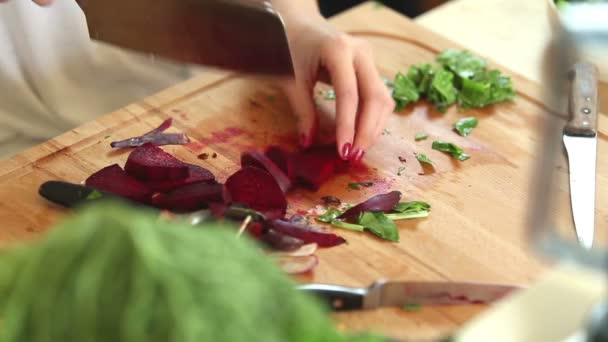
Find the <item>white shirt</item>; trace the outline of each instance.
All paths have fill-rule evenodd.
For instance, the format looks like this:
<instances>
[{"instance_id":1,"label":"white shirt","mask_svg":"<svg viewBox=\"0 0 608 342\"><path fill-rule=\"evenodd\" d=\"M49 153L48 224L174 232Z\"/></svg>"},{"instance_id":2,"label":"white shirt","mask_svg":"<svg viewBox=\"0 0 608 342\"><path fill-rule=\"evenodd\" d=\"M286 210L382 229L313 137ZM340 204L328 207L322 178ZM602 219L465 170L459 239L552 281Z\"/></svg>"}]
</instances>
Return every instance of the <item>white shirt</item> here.
<instances>
[{"instance_id":1,"label":"white shirt","mask_svg":"<svg viewBox=\"0 0 608 342\"><path fill-rule=\"evenodd\" d=\"M84 15L74 0L56 0L52 6L42 8L27 0L12 0L6 3L0 3L0 159L42 142L106 113L111 112L192 76L195 70L185 66L156 61L103 44L90 41Z\"/></svg>"}]
</instances>

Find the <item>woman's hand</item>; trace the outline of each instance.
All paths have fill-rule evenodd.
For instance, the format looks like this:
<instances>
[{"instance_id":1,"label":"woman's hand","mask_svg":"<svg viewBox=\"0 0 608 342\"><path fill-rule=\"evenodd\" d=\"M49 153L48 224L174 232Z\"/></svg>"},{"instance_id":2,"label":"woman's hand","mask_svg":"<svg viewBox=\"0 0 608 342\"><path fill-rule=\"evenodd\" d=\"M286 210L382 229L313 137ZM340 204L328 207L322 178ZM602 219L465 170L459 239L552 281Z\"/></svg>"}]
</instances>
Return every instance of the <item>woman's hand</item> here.
<instances>
[{"instance_id":1,"label":"woman's hand","mask_svg":"<svg viewBox=\"0 0 608 342\"><path fill-rule=\"evenodd\" d=\"M318 117L315 107L312 89L322 73L327 73L336 93L336 134L338 150L343 159L359 161L376 140L383 130L389 115L393 112L395 105L389 90L382 80L375 66L371 48L366 42L350 36L334 29L320 14L309 16L297 15L292 18L284 15L295 69L295 81L283 82L282 86L299 121L300 144L305 147L312 143L318 126Z\"/></svg>"}]
</instances>

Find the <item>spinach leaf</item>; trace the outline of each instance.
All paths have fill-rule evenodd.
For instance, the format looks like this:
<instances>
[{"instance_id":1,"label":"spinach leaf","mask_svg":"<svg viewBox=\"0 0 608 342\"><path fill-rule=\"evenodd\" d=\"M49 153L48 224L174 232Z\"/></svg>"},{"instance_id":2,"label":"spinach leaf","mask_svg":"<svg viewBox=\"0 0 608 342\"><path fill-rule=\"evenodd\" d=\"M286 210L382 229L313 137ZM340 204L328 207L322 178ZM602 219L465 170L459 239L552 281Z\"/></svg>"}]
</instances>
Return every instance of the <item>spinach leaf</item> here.
<instances>
[{"instance_id":1,"label":"spinach leaf","mask_svg":"<svg viewBox=\"0 0 608 342\"><path fill-rule=\"evenodd\" d=\"M455 158L461 161L464 161L470 158L469 154L464 153L464 150L454 144L442 141L434 141L432 144L432 148L439 151L445 152L451 154Z\"/></svg>"},{"instance_id":2,"label":"spinach leaf","mask_svg":"<svg viewBox=\"0 0 608 342\"><path fill-rule=\"evenodd\" d=\"M410 66L407 75L408 78L413 81L416 86L416 88L421 96L426 96L430 87L433 78L435 74L435 70L431 64L419 64Z\"/></svg>"},{"instance_id":3,"label":"spinach leaf","mask_svg":"<svg viewBox=\"0 0 608 342\"><path fill-rule=\"evenodd\" d=\"M348 223L340 220L334 220L330 222L331 225L340 228L355 231L364 231L365 227L361 225Z\"/></svg>"},{"instance_id":4,"label":"spinach leaf","mask_svg":"<svg viewBox=\"0 0 608 342\"><path fill-rule=\"evenodd\" d=\"M424 140L428 138L428 134L424 133L417 133L415 136L415 141L417 141Z\"/></svg>"},{"instance_id":5,"label":"spinach leaf","mask_svg":"<svg viewBox=\"0 0 608 342\"><path fill-rule=\"evenodd\" d=\"M417 212L426 211L430 210L431 206L429 203L421 201L411 201L409 202L403 202L399 203L395 206L394 211L402 213L407 212Z\"/></svg>"},{"instance_id":6,"label":"spinach leaf","mask_svg":"<svg viewBox=\"0 0 608 342\"><path fill-rule=\"evenodd\" d=\"M497 70L478 72L472 79L462 79L462 87L459 98L459 103L462 108L480 108L491 104L513 99L516 95L510 77L503 75Z\"/></svg>"},{"instance_id":7,"label":"spinach leaf","mask_svg":"<svg viewBox=\"0 0 608 342\"><path fill-rule=\"evenodd\" d=\"M416 159L422 163L433 164L433 161L424 154L416 154Z\"/></svg>"},{"instance_id":8,"label":"spinach leaf","mask_svg":"<svg viewBox=\"0 0 608 342\"><path fill-rule=\"evenodd\" d=\"M466 51L447 49L437 56L437 61L446 68L450 70L463 79L471 78L479 72L484 71L488 64L487 61L479 57L473 55Z\"/></svg>"},{"instance_id":9,"label":"spinach leaf","mask_svg":"<svg viewBox=\"0 0 608 342\"><path fill-rule=\"evenodd\" d=\"M335 208L330 208L322 215L317 217L316 220L320 222L329 223L330 223L336 219L338 219L336 218L342 214L342 212L341 211Z\"/></svg>"},{"instance_id":10,"label":"spinach leaf","mask_svg":"<svg viewBox=\"0 0 608 342\"><path fill-rule=\"evenodd\" d=\"M408 105L419 100L420 96L415 83L410 79L401 73L397 73L394 80L393 85L393 89L392 96L396 103L396 111L400 111Z\"/></svg>"},{"instance_id":11,"label":"spinach leaf","mask_svg":"<svg viewBox=\"0 0 608 342\"><path fill-rule=\"evenodd\" d=\"M382 212L363 212L359 219L359 225L363 226L372 233L380 238L392 241L399 241L399 232L398 228L393 221L388 218L387 215Z\"/></svg>"},{"instance_id":12,"label":"spinach leaf","mask_svg":"<svg viewBox=\"0 0 608 342\"><path fill-rule=\"evenodd\" d=\"M468 118L463 118L457 121L454 125L455 130L462 136L465 137L469 135L478 124L478 119L474 117L466 117Z\"/></svg>"},{"instance_id":13,"label":"spinach leaf","mask_svg":"<svg viewBox=\"0 0 608 342\"><path fill-rule=\"evenodd\" d=\"M454 74L447 70L443 69L439 69L433 78L428 93L428 98L440 112L445 112L450 105L456 102L458 93L454 83Z\"/></svg>"}]
</instances>

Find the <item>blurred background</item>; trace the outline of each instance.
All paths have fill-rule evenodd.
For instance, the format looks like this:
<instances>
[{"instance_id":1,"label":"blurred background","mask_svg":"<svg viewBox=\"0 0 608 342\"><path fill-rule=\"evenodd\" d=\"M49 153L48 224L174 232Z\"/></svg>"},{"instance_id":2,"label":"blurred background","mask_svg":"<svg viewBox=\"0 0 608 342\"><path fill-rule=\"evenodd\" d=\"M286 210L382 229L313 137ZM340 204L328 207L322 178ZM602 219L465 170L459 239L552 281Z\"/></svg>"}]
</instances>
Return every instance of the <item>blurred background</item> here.
<instances>
[{"instance_id":1,"label":"blurred background","mask_svg":"<svg viewBox=\"0 0 608 342\"><path fill-rule=\"evenodd\" d=\"M383 0L381 1L375 1L380 5L384 5L400 12L409 17L415 17L444 3L450 0ZM366 0L318 0L319 6L322 14L326 17L328 17L364 2Z\"/></svg>"}]
</instances>

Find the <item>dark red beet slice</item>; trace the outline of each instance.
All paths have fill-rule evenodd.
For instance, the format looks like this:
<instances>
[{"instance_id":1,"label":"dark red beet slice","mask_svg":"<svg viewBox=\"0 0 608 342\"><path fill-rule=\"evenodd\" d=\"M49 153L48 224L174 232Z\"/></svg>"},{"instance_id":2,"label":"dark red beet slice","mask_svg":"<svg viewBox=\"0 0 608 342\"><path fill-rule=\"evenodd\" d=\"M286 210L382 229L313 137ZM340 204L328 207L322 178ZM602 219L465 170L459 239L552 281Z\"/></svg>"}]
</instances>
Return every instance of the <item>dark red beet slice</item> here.
<instances>
[{"instance_id":1,"label":"dark red beet slice","mask_svg":"<svg viewBox=\"0 0 608 342\"><path fill-rule=\"evenodd\" d=\"M368 211L377 211L388 212L392 211L399 202L401 198L401 192L397 191L394 191L384 194L377 195L351 208L337 218L344 219L351 222L356 220L361 212Z\"/></svg>"},{"instance_id":2,"label":"dark red beet slice","mask_svg":"<svg viewBox=\"0 0 608 342\"><path fill-rule=\"evenodd\" d=\"M250 151L242 153L241 158L241 166L243 167L247 166L256 167L264 170L268 172L273 176L284 193L286 193L291 187L291 182L285 173L275 164L268 158L264 154L254 151Z\"/></svg>"},{"instance_id":3,"label":"dark red beet slice","mask_svg":"<svg viewBox=\"0 0 608 342\"><path fill-rule=\"evenodd\" d=\"M118 164L115 164L104 168L91 175L85 182L85 185L91 188L110 193L142 203L147 203L152 192L143 184L136 179L128 175Z\"/></svg>"},{"instance_id":4,"label":"dark red beet slice","mask_svg":"<svg viewBox=\"0 0 608 342\"><path fill-rule=\"evenodd\" d=\"M335 145L319 145L300 152L294 155L292 161L295 176L300 183L315 191L319 189L322 184L335 175L335 173L345 171L348 166L347 162L342 161L336 150Z\"/></svg>"},{"instance_id":5,"label":"dark red beet slice","mask_svg":"<svg viewBox=\"0 0 608 342\"><path fill-rule=\"evenodd\" d=\"M184 179L188 177L189 171L188 165L182 162L160 148L149 143L147 143L135 149L129 156L125 166L125 171L130 175L144 181L163 181Z\"/></svg>"},{"instance_id":6,"label":"dark red beet slice","mask_svg":"<svg viewBox=\"0 0 608 342\"><path fill-rule=\"evenodd\" d=\"M294 237L285 234L280 232L273 229L267 229L261 237L261 241L270 247L277 250L286 251L292 251L297 249L304 245L304 241Z\"/></svg>"},{"instance_id":7,"label":"dark red beet slice","mask_svg":"<svg viewBox=\"0 0 608 342\"><path fill-rule=\"evenodd\" d=\"M177 212L186 212L193 211L208 207L210 203L223 203L223 185L216 183L196 183L177 188L167 193L158 194L152 198L152 204L156 207Z\"/></svg>"},{"instance_id":8,"label":"dark red beet slice","mask_svg":"<svg viewBox=\"0 0 608 342\"><path fill-rule=\"evenodd\" d=\"M268 219L284 217L287 206L287 202L283 192L272 175L266 171L258 168L250 167L244 167L226 180L226 187L231 197L232 202L243 204L250 208L258 211L264 214Z\"/></svg>"},{"instance_id":9,"label":"dark red beet slice","mask_svg":"<svg viewBox=\"0 0 608 342\"><path fill-rule=\"evenodd\" d=\"M177 180L157 181L153 181L144 183L153 191L162 192L170 191L175 188L191 184L204 182L205 183L214 183L215 179L214 175L208 170L202 167L196 165L186 164L188 167L188 175L186 178Z\"/></svg>"},{"instance_id":10,"label":"dark red beet slice","mask_svg":"<svg viewBox=\"0 0 608 342\"><path fill-rule=\"evenodd\" d=\"M271 146L266 149L265 155L287 175L290 174L288 165L288 161L290 158L290 154L288 151L284 150L278 146Z\"/></svg>"},{"instance_id":11,"label":"dark red beet slice","mask_svg":"<svg viewBox=\"0 0 608 342\"><path fill-rule=\"evenodd\" d=\"M334 234L321 232L313 226L302 223L298 220L296 221L292 221L282 219L270 220L270 226L275 230L281 233L294 237L303 241L306 243L316 243L321 247L333 247L344 243L347 241L339 236Z\"/></svg>"}]
</instances>

